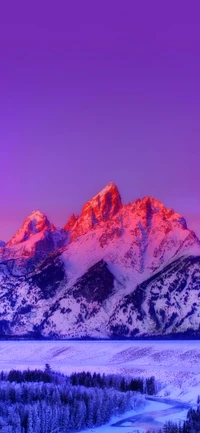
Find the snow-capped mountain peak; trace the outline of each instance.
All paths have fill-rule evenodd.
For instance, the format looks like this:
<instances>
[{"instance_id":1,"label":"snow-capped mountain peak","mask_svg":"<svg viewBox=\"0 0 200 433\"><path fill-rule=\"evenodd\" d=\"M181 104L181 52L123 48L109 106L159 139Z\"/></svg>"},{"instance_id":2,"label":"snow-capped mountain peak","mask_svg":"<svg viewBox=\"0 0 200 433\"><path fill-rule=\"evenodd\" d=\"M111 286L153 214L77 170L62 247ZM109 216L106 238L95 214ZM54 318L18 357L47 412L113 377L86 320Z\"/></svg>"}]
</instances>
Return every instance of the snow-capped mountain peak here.
<instances>
[{"instance_id":1,"label":"snow-capped mountain peak","mask_svg":"<svg viewBox=\"0 0 200 433\"><path fill-rule=\"evenodd\" d=\"M10 247L16 244L18 244L28 240L29 239L34 235L39 232L43 232L50 229L53 231L56 228L52 225L51 225L46 215L43 213L37 210L38 211L32 211L31 213L26 219L22 225L22 226L16 233L8 243L7 246Z\"/></svg>"}]
</instances>

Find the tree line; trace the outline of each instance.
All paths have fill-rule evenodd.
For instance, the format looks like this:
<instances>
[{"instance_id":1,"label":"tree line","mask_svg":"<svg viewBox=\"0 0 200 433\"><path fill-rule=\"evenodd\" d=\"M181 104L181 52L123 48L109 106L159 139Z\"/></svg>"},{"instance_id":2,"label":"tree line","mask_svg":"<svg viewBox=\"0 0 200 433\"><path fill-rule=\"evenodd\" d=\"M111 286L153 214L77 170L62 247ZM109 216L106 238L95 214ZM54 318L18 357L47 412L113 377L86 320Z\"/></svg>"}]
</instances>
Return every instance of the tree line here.
<instances>
[{"instance_id":1,"label":"tree line","mask_svg":"<svg viewBox=\"0 0 200 433\"><path fill-rule=\"evenodd\" d=\"M98 373L82 372L80 373L73 373L70 377L70 383L73 385L81 385L87 387L96 387L104 389L105 388L113 388L122 392L132 391L139 392L142 394L155 395L156 393L156 382L154 377L146 378L125 378L119 375L112 374L108 375Z\"/></svg>"},{"instance_id":2,"label":"tree line","mask_svg":"<svg viewBox=\"0 0 200 433\"><path fill-rule=\"evenodd\" d=\"M50 366L46 365L45 370L13 370L8 373L0 372L0 433L51 433L55 431L58 433L66 433L72 431L99 426L108 422L113 415L121 414L134 407L144 404L144 397L139 393L129 387L139 387L139 383L137 379L133 382L125 380L118 375L104 375L85 373L72 374L71 376L66 376L62 374L51 371ZM144 391L146 384L146 379L143 388Z\"/></svg>"}]
</instances>

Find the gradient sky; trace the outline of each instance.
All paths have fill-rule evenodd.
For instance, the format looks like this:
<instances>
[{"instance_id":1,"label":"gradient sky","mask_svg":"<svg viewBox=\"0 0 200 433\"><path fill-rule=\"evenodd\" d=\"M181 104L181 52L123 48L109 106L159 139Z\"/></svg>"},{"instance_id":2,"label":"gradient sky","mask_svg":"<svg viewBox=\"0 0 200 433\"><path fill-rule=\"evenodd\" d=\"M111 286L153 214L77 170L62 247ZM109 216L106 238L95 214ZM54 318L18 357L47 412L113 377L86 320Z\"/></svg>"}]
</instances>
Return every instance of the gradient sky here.
<instances>
[{"instance_id":1,"label":"gradient sky","mask_svg":"<svg viewBox=\"0 0 200 433\"><path fill-rule=\"evenodd\" d=\"M185 216L190 227L200 235L200 34L199 26L200 1L169 0L165 1L103 0L99 1L37 0L33 2L11 0L0 5L0 181L1 193L0 238L7 242L32 210L39 209L47 214L51 221L60 226L64 225L72 212L79 213L83 204L112 180L118 185L124 203L151 194Z\"/></svg>"}]
</instances>

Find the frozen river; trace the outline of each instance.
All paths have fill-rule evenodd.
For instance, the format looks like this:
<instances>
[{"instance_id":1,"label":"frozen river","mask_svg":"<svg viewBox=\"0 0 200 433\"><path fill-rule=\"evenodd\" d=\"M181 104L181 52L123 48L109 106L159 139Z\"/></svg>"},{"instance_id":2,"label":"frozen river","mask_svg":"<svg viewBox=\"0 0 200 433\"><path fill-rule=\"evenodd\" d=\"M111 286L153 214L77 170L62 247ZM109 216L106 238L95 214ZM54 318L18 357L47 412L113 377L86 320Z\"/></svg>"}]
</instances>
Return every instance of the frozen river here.
<instances>
[{"instance_id":1,"label":"frozen river","mask_svg":"<svg viewBox=\"0 0 200 433\"><path fill-rule=\"evenodd\" d=\"M96 433L146 433L147 431L151 432L158 433L163 426L166 421L171 420L179 422L183 422L186 418L188 409L192 406L188 403L183 403L179 401L166 398L150 397L152 398L147 397L147 405L143 408L138 408L137 412L134 410L124 413L123 415L114 417L110 422L105 425L95 428L89 429L89 432ZM83 430L79 433L84 433L87 431Z\"/></svg>"},{"instance_id":2,"label":"frozen river","mask_svg":"<svg viewBox=\"0 0 200 433\"><path fill-rule=\"evenodd\" d=\"M153 429L154 433L155 433L161 429L166 421L170 420L175 416L176 421L181 421L185 419L187 414L188 409L192 406L188 403L185 403L175 400L165 398L151 397L147 397L148 403L151 403L145 407L144 411L127 416L111 424L111 427L130 427L137 430L138 429L146 431L149 431Z\"/></svg>"}]
</instances>

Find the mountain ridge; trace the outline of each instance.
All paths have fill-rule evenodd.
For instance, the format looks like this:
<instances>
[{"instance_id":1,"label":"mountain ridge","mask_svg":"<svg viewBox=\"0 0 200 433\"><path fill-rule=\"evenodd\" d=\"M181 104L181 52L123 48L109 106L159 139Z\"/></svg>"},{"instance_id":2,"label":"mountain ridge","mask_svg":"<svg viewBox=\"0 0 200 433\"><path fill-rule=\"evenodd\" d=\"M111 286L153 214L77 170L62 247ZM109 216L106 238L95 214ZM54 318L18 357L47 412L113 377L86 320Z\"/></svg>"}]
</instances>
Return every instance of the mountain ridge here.
<instances>
[{"instance_id":1,"label":"mountain ridge","mask_svg":"<svg viewBox=\"0 0 200 433\"><path fill-rule=\"evenodd\" d=\"M187 332L190 328L195 332L199 330L200 312L200 241L193 231L189 230L183 216L165 207L163 203L153 197L148 196L123 205L119 191L114 183L110 182L107 186L84 205L80 216L73 214L63 228L56 228L41 211L34 211L27 217L21 227L7 244L0 244L0 335L31 335L35 333L43 338L114 338L117 334L120 339L146 336L156 337L160 334L165 336ZM184 289L180 291L179 278L185 281Z\"/></svg>"}]
</instances>

